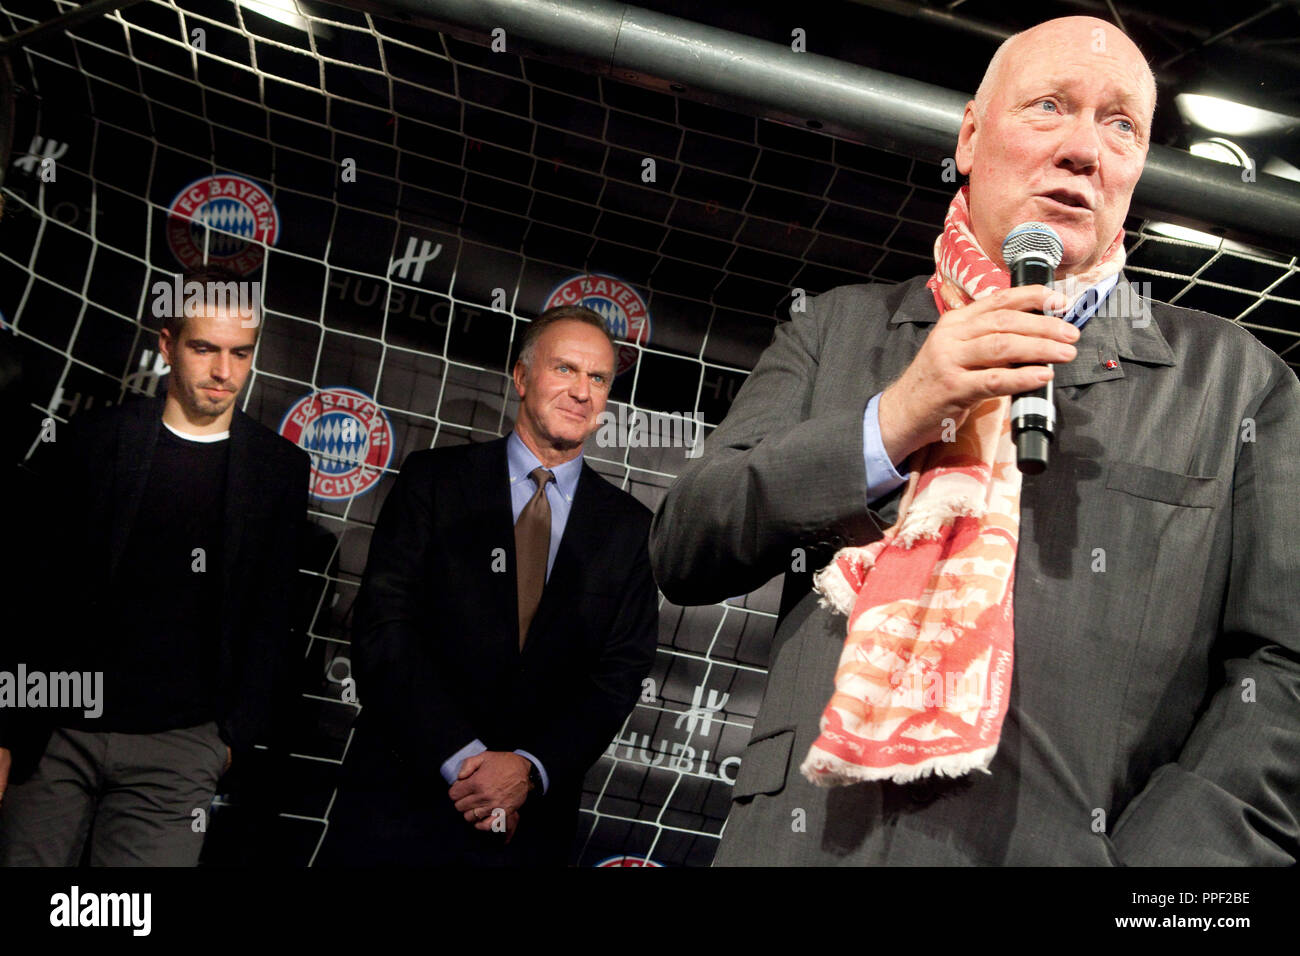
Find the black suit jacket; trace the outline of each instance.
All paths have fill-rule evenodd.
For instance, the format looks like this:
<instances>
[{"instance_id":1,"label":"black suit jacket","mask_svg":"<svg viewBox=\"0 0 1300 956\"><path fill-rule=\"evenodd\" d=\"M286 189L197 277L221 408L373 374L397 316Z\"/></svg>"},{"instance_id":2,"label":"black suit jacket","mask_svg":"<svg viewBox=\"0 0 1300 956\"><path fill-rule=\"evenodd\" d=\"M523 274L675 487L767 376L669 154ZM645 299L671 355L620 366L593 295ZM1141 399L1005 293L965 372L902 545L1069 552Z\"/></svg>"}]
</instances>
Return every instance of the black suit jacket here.
<instances>
[{"instance_id":1,"label":"black suit jacket","mask_svg":"<svg viewBox=\"0 0 1300 956\"><path fill-rule=\"evenodd\" d=\"M494 441L409 454L377 522L356 610L352 638L352 665L362 711L348 755L348 769L330 826L333 840L345 841L341 862L563 862L575 828L583 776L617 733L652 665L657 639L657 594L647 553L650 510L584 465L555 561L523 649L519 649L513 525L505 437ZM439 769L444 762L476 737L491 750L526 750L544 763L550 788L528 796L510 853L496 854L503 838L474 830L453 808Z\"/></svg>"},{"instance_id":2,"label":"black suit jacket","mask_svg":"<svg viewBox=\"0 0 1300 956\"><path fill-rule=\"evenodd\" d=\"M12 634L6 658L45 670L84 669L86 642L97 639L96 612L113 582L144 492L159 431L166 393L154 398L133 398L120 405L81 414L56 430L56 438L32 461L39 478L39 501L31 509L29 545L33 556L20 578L24 605L39 609L21 632ZM274 675L288 648L291 588L297 571L297 544L305 521L311 457L237 408L231 422L223 524L221 625L218 681L218 724L223 738L236 753L248 749L266 730ZM59 717L51 712L24 710L0 715L0 744L13 749L17 780L33 770Z\"/></svg>"}]
</instances>

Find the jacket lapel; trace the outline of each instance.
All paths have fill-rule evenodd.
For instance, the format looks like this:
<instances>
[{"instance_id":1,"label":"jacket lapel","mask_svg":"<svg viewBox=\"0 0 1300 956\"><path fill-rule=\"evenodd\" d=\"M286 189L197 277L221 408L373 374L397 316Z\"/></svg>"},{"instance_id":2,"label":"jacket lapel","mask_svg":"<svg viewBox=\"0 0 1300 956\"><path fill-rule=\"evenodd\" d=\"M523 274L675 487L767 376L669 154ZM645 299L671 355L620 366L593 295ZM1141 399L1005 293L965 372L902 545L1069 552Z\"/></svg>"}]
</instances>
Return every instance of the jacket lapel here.
<instances>
[{"instance_id":1,"label":"jacket lapel","mask_svg":"<svg viewBox=\"0 0 1300 956\"><path fill-rule=\"evenodd\" d=\"M1076 347L1078 353L1072 362L1055 366L1055 386L1059 388L1084 385L1124 378L1124 361L1170 366L1175 364L1174 355L1153 317L1148 301L1138 296L1137 290L1121 272L1119 280L1099 309L1085 324Z\"/></svg>"},{"instance_id":2,"label":"jacket lapel","mask_svg":"<svg viewBox=\"0 0 1300 956\"><path fill-rule=\"evenodd\" d=\"M491 551L501 546L506 552L506 573L487 573L484 585L483 614L496 620L485 620L484 634L495 642L494 653L510 658L518 656L518 601L514 531L505 438L481 444L470 458L468 466L457 473L459 487L476 534L476 543L444 541L442 546L471 549L474 560L481 560L489 567Z\"/></svg>"},{"instance_id":3,"label":"jacket lapel","mask_svg":"<svg viewBox=\"0 0 1300 956\"><path fill-rule=\"evenodd\" d=\"M113 498L122 505L112 509L109 580L112 580L126 547L147 482L160 428L166 392L153 399L129 400L123 404L123 414L118 425L119 431L114 451Z\"/></svg>"},{"instance_id":4,"label":"jacket lapel","mask_svg":"<svg viewBox=\"0 0 1300 956\"><path fill-rule=\"evenodd\" d=\"M504 547L507 555L507 573L486 575L484 614L495 614L496 625L484 627L484 634L501 635L500 646L493 650L511 657L518 657L518 602L514 526L506 448L507 437L483 444L469 466L458 473L459 488L480 532L485 556L495 547ZM603 480L584 462L551 574L544 587L539 606L530 625L524 651L533 654L550 629L550 622L575 600L582 589L587 568L585 543L599 535L603 511L599 504L599 489L593 484Z\"/></svg>"},{"instance_id":5,"label":"jacket lapel","mask_svg":"<svg viewBox=\"0 0 1300 956\"><path fill-rule=\"evenodd\" d=\"M222 608L231 607L235 569L240 566L239 550L250 524L256 540L258 528L269 505L269 500L265 494L259 494L258 489L267 487L261 476L262 461L251 446L255 431L252 420L237 406L231 421L223 510L222 545Z\"/></svg>"}]
</instances>

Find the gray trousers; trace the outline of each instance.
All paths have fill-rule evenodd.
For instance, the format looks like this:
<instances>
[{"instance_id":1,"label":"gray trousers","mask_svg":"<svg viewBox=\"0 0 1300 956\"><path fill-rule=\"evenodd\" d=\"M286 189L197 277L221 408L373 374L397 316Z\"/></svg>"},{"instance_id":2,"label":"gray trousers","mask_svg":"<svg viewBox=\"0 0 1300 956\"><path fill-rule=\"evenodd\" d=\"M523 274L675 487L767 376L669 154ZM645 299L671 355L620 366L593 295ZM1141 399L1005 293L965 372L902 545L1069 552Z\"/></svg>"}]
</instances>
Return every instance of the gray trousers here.
<instances>
[{"instance_id":1,"label":"gray trousers","mask_svg":"<svg viewBox=\"0 0 1300 956\"><path fill-rule=\"evenodd\" d=\"M206 831L211 801L228 756L214 721L199 726L150 734L133 734L55 729L38 767L27 782L9 787L0 806L0 866L78 866L90 841L88 861L91 866L196 866Z\"/></svg>"}]
</instances>

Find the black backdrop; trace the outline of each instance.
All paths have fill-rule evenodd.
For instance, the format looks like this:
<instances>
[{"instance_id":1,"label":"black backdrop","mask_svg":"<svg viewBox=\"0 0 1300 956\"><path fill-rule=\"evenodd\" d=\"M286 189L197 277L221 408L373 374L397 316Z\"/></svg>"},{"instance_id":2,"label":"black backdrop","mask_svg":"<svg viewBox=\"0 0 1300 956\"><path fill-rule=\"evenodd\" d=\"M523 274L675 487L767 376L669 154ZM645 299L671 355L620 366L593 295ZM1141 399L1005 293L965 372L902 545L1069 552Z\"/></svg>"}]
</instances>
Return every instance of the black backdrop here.
<instances>
[{"instance_id":1,"label":"black backdrop","mask_svg":"<svg viewBox=\"0 0 1300 956\"><path fill-rule=\"evenodd\" d=\"M376 515L404 455L415 449L489 439L509 429L515 406L507 378L522 322L564 296L584 296L628 342L609 408L717 424L798 289L811 295L847 281L895 281L931 270L930 248L954 184L940 166L602 79L327 4L300 3L311 20L288 26L224 0L150 1L36 43L13 59L19 87L13 160L5 178L6 215L0 225L0 318L26 365L27 394L15 429L24 455L46 414L62 420L88 407L164 387L149 289L205 255L261 283L267 316L244 409L314 452L316 485L303 545L297 632L301 662L288 749L270 808L251 803L252 769L229 775L204 856L208 863L239 862L269 851L290 864L308 864L323 833L356 705L344 699L351 611ZM730 788L761 695L780 582L712 607L661 607L660 649L649 690L589 777L575 858L584 866L628 855L670 865L707 865L727 812ZM1130 273L1161 297L1238 319L1292 360L1300 282L1289 254L1173 241L1131 220ZM593 466L653 509L690 449L636 447L627 439L586 452ZM51 2L0 0L9 32L57 14Z\"/></svg>"}]
</instances>

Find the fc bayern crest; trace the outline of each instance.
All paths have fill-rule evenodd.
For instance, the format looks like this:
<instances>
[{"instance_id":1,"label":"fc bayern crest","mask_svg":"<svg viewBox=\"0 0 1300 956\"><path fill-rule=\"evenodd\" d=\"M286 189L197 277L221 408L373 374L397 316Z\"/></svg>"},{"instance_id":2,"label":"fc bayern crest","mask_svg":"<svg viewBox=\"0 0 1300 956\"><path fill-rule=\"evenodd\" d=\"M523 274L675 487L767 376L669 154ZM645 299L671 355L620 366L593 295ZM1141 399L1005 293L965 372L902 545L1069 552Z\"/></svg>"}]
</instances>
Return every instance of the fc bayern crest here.
<instances>
[{"instance_id":1,"label":"fc bayern crest","mask_svg":"<svg viewBox=\"0 0 1300 956\"><path fill-rule=\"evenodd\" d=\"M346 500L364 494L376 485L392 457L392 429L386 413L365 393L352 388L334 387L311 393L299 399L286 413L277 430L282 436L308 451L312 457L311 491L314 496L330 500Z\"/></svg>"},{"instance_id":2,"label":"fc bayern crest","mask_svg":"<svg viewBox=\"0 0 1300 956\"><path fill-rule=\"evenodd\" d=\"M662 864L641 857L622 855L611 857L595 864L596 868L613 867L643 867L662 868Z\"/></svg>"},{"instance_id":3,"label":"fc bayern crest","mask_svg":"<svg viewBox=\"0 0 1300 956\"><path fill-rule=\"evenodd\" d=\"M206 263L226 269L238 275L248 275L260 267L264 254L263 244L270 246L278 241L280 224L278 212L264 188L252 180L235 174L215 174L198 179L181 189L171 203L168 211L167 240L171 251L186 269L194 269ZM206 261L204 255L206 241L207 247Z\"/></svg>"},{"instance_id":4,"label":"fc bayern crest","mask_svg":"<svg viewBox=\"0 0 1300 956\"><path fill-rule=\"evenodd\" d=\"M617 339L646 344L650 341L651 324L648 309L643 298L630 284L610 275L594 273L574 276L559 285L546 300L542 311L558 306L579 304L592 310L602 317L610 333ZM619 346L616 375L623 373L637 363L638 351L634 346Z\"/></svg>"}]
</instances>

